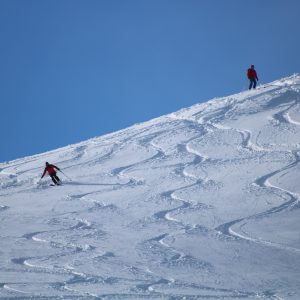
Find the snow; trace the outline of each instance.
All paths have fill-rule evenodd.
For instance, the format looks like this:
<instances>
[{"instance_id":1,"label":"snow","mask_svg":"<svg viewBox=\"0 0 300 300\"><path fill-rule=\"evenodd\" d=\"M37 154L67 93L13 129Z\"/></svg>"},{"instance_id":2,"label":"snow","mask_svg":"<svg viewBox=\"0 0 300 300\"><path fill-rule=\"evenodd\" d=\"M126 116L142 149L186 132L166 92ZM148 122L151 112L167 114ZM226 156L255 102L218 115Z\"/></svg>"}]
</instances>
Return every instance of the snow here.
<instances>
[{"instance_id":1,"label":"snow","mask_svg":"<svg viewBox=\"0 0 300 300\"><path fill-rule=\"evenodd\" d=\"M300 299L300 242L299 203L300 187L298 182L300 169L300 75L295 75L259 87L253 90L199 104L111 134L45 153L0 164L0 215L1 219L0 278L0 299L217 299ZM57 173L63 181L63 186L51 187L49 177L39 180L46 160L57 165L67 174Z\"/></svg>"}]
</instances>

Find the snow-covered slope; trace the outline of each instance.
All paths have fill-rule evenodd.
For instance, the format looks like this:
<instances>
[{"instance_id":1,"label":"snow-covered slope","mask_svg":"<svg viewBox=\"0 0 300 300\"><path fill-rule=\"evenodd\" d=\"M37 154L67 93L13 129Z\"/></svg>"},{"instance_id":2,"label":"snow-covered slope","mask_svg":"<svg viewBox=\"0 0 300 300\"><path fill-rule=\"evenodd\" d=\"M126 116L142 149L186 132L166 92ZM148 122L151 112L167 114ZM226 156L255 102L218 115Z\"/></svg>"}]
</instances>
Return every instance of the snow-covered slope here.
<instances>
[{"instance_id":1,"label":"snow-covered slope","mask_svg":"<svg viewBox=\"0 0 300 300\"><path fill-rule=\"evenodd\" d=\"M1 228L0 269L0 299L242 299L300 299L300 227L299 223L300 167L300 75L295 75L249 91L194 106L115 133L46 153L0 164L0 224ZM64 182L63 186L51 187L49 177L38 182L46 160L58 165L71 180L59 173Z\"/></svg>"}]
</instances>

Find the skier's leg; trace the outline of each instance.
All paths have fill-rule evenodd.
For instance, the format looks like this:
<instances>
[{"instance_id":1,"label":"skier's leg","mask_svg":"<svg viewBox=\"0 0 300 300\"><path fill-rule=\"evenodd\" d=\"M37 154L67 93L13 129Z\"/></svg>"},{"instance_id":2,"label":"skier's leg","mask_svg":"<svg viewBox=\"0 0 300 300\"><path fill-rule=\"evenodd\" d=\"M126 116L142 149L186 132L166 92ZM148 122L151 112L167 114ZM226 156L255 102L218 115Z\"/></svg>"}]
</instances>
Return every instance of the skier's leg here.
<instances>
[{"instance_id":1,"label":"skier's leg","mask_svg":"<svg viewBox=\"0 0 300 300\"><path fill-rule=\"evenodd\" d=\"M253 79L253 87L255 90L257 83L256 79Z\"/></svg>"},{"instance_id":2,"label":"skier's leg","mask_svg":"<svg viewBox=\"0 0 300 300\"><path fill-rule=\"evenodd\" d=\"M50 176L52 180L55 185L57 184L57 179L56 181L55 175L50 175Z\"/></svg>"},{"instance_id":3,"label":"skier's leg","mask_svg":"<svg viewBox=\"0 0 300 300\"><path fill-rule=\"evenodd\" d=\"M60 179L56 174L54 175L57 182L57 184L59 184L61 180Z\"/></svg>"},{"instance_id":4,"label":"skier's leg","mask_svg":"<svg viewBox=\"0 0 300 300\"><path fill-rule=\"evenodd\" d=\"M253 82L251 78L250 81L249 90L251 90Z\"/></svg>"}]
</instances>

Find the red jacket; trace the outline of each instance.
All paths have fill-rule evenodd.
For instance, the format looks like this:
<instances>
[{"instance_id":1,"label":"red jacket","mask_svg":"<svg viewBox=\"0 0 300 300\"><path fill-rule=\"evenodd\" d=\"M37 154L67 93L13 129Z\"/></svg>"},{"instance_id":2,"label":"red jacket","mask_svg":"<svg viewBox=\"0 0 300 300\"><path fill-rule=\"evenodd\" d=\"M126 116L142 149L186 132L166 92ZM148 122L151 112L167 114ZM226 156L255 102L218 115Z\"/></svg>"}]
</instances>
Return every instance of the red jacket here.
<instances>
[{"instance_id":1,"label":"red jacket","mask_svg":"<svg viewBox=\"0 0 300 300\"><path fill-rule=\"evenodd\" d=\"M254 79L258 80L257 74L255 70L256 69L249 68L247 72L248 79Z\"/></svg>"},{"instance_id":2,"label":"red jacket","mask_svg":"<svg viewBox=\"0 0 300 300\"><path fill-rule=\"evenodd\" d=\"M46 173L47 171L50 176L52 175L55 175L56 173L55 169L60 170L57 166L50 164L48 164L45 168L43 173L41 177L42 179Z\"/></svg>"}]
</instances>

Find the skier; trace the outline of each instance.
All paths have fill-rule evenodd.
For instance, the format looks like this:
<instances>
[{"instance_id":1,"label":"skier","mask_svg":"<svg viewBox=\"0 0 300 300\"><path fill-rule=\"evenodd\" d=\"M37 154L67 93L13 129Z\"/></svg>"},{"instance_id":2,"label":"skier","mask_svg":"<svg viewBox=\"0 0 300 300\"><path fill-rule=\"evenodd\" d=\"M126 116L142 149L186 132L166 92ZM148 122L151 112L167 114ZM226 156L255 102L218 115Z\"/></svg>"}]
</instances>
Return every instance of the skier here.
<instances>
[{"instance_id":1,"label":"skier","mask_svg":"<svg viewBox=\"0 0 300 300\"><path fill-rule=\"evenodd\" d=\"M41 177L41 179L43 178L47 171L48 173L55 185L59 185L60 184L60 180L56 173L56 170L61 170L58 167L52 164L49 164L48 162L44 163L46 164L44 171Z\"/></svg>"},{"instance_id":2,"label":"skier","mask_svg":"<svg viewBox=\"0 0 300 300\"><path fill-rule=\"evenodd\" d=\"M257 82L258 81L258 77L255 68L254 70L254 65L250 65L252 66L248 69L247 74L247 76L250 81L249 90L253 87L255 90Z\"/></svg>"}]
</instances>

